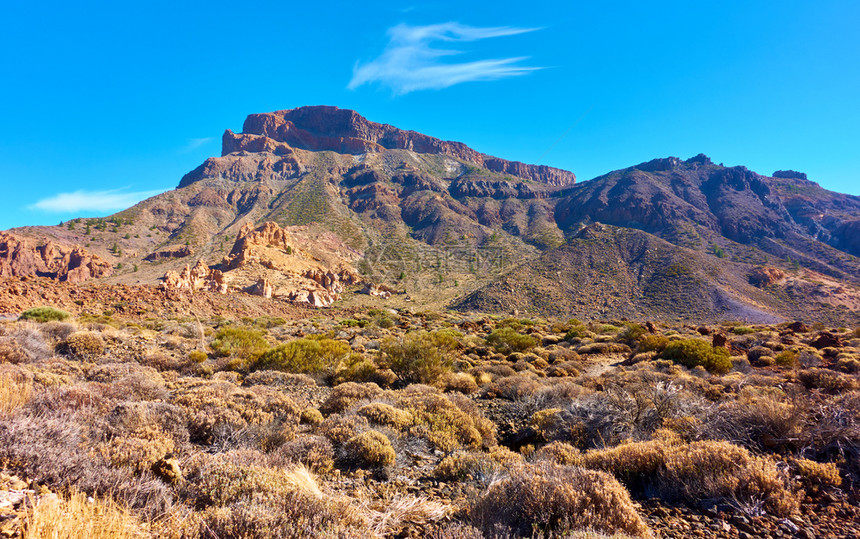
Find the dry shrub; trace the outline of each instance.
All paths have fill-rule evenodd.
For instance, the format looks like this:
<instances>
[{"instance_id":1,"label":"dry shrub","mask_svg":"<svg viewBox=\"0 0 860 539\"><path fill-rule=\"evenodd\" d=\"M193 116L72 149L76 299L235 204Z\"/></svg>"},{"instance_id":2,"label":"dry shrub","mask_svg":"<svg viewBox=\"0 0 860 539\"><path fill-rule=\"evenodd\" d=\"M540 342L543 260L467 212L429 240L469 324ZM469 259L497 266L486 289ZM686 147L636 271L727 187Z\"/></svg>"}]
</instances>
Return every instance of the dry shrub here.
<instances>
[{"instance_id":1,"label":"dry shrub","mask_svg":"<svg viewBox=\"0 0 860 539\"><path fill-rule=\"evenodd\" d=\"M464 372L458 373L446 373L441 376L436 383L437 387L446 392L457 392L465 394L470 394L478 391L478 385L472 375Z\"/></svg>"},{"instance_id":2,"label":"dry shrub","mask_svg":"<svg viewBox=\"0 0 860 539\"><path fill-rule=\"evenodd\" d=\"M496 380L483 388L481 396L484 398L503 398L509 400L519 401L530 397L541 388L541 384L531 376L524 374L519 374L507 377Z\"/></svg>"},{"instance_id":3,"label":"dry shrub","mask_svg":"<svg viewBox=\"0 0 860 539\"><path fill-rule=\"evenodd\" d=\"M95 449L114 466L128 466L139 472L151 469L153 465L169 454L173 454L175 447L173 440L166 435L162 430L156 427L140 429L127 436L120 436L114 437L107 441L97 445Z\"/></svg>"},{"instance_id":4,"label":"dry shrub","mask_svg":"<svg viewBox=\"0 0 860 539\"><path fill-rule=\"evenodd\" d=\"M321 424L325 419L322 414L318 409L312 408L307 408L302 411L300 417L300 423L309 425L313 426Z\"/></svg>"},{"instance_id":5,"label":"dry shrub","mask_svg":"<svg viewBox=\"0 0 860 539\"><path fill-rule=\"evenodd\" d=\"M90 367L86 372L86 381L103 384L105 396L125 400L166 400L168 396L165 380L159 372L153 368L135 363L107 363Z\"/></svg>"},{"instance_id":6,"label":"dry shrub","mask_svg":"<svg viewBox=\"0 0 860 539\"><path fill-rule=\"evenodd\" d=\"M614 533L621 532L644 538L650 532L637 512L626 490L619 482L606 473L578 468L541 464L522 467L515 470L507 477L493 483L470 510L473 521L488 534L506 528L518 534L529 535L539 532L556 536L564 536L574 530L591 530L603 533Z\"/></svg>"},{"instance_id":7,"label":"dry shrub","mask_svg":"<svg viewBox=\"0 0 860 539\"><path fill-rule=\"evenodd\" d=\"M410 430L411 434L423 437L440 450L449 451L463 447L473 447L490 446L495 444L495 425L480 414L468 398L455 394L449 397L428 386L413 385L396 395L396 406L411 413L415 426Z\"/></svg>"},{"instance_id":8,"label":"dry shrub","mask_svg":"<svg viewBox=\"0 0 860 539\"><path fill-rule=\"evenodd\" d=\"M473 526L464 523L452 522L434 530L429 536L430 539L485 539L484 533L479 529Z\"/></svg>"},{"instance_id":9,"label":"dry shrub","mask_svg":"<svg viewBox=\"0 0 860 539\"><path fill-rule=\"evenodd\" d=\"M846 356L844 357L839 357L835 366L838 369L844 372L855 374L860 372L860 359L854 356Z\"/></svg>"},{"instance_id":10,"label":"dry shrub","mask_svg":"<svg viewBox=\"0 0 860 539\"><path fill-rule=\"evenodd\" d=\"M558 380L545 380L541 388L532 395L528 400L533 409L541 409L564 406L584 396L589 391L572 380L556 379Z\"/></svg>"},{"instance_id":11,"label":"dry shrub","mask_svg":"<svg viewBox=\"0 0 860 539\"><path fill-rule=\"evenodd\" d=\"M288 373L271 370L258 370L247 375L243 380L243 385L248 386L261 385L280 387L308 386L312 387L317 385L316 381L309 376L304 374Z\"/></svg>"},{"instance_id":12,"label":"dry shrub","mask_svg":"<svg viewBox=\"0 0 860 539\"><path fill-rule=\"evenodd\" d=\"M397 495L391 500L380 504L380 510L374 510L370 513L371 525L368 535L383 537L404 537L416 528L421 529L447 518L452 512L451 506L421 496L405 495Z\"/></svg>"},{"instance_id":13,"label":"dry shrub","mask_svg":"<svg viewBox=\"0 0 860 539\"><path fill-rule=\"evenodd\" d=\"M703 424L703 434L708 438L716 440L729 440L750 448L760 450L778 450L785 447L792 448L805 429L807 412L801 400L793 401L778 393L751 390L744 388L736 400L721 403L710 415L709 420Z\"/></svg>"},{"instance_id":14,"label":"dry shrub","mask_svg":"<svg viewBox=\"0 0 860 539\"><path fill-rule=\"evenodd\" d=\"M804 454L818 460L844 462L845 476L855 483L860 477L860 391L851 391L810 406L809 419L803 433Z\"/></svg>"},{"instance_id":15,"label":"dry shrub","mask_svg":"<svg viewBox=\"0 0 860 539\"><path fill-rule=\"evenodd\" d=\"M346 537L359 535L359 530L367 528L368 523L348 502L323 494L312 474L302 466L287 470L254 464L237 464L234 456L208 458L189 477L188 493L201 505L208 506L202 513L201 536L209 538L228 537L259 538L270 537L299 538L314 536Z\"/></svg>"},{"instance_id":16,"label":"dry shrub","mask_svg":"<svg viewBox=\"0 0 860 539\"><path fill-rule=\"evenodd\" d=\"M835 463L821 463L805 458L792 458L789 462L792 470L799 479L801 484L807 491L816 492L826 488L832 488L839 487L842 483L842 479L840 475L838 467Z\"/></svg>"},{"instance_id":17,"label":"dry shrub","mask_svg":"<svg viewBox=\"0 0 860 539\"><path fill-rule=\"evenodd\" d=\"M482 365L472 369L468 372L479 382L479 385L483 385L490 382L498 379L515 375L516 371L508 365L503 363L504 364L486 365Z\"/></svg>"},{"instance_id":18,"label":"dry shrub","mask_svg":"<svg viewBox=\"0 0 860 539\"><path fill-rule=\"evenodd\" d=\"M173 506L173 498L169 488L148 471L138 473L127 467L115 468L97 452L92 450L92 439L102 436L96 426L103 426L104 419L85 410L74 412L49 410L37 414L19 413L0 423L0 461L22 477L38 478L40 483L50 488L68 491L78 491L102 495L109 494L146 518L153 518L171 510Z\"/></svg>"},{"instance_id":19,"label":"dry shrub","mask_svg":"<svg viewBox=\"0 0 860 539\"><path fill-rule=\"evenodd\" d=\"M185 409L189 415L189 429L193 441L206 444L211 443L217 426L228 426L235 429L242 429L250 425L260 425L278 422L286 426L299 424L300 408L287 396L266 386L255 386L245 389L228 382L210 382L199 380L186 380L173 394L172 402Z\"/></svg>"},{"instance_id":20,"label":"dry shrub","mask_svg":"<svg viewBox=\"0 0 860 539\"><path fill-rule=\"evenodd\" d=\"M304 436L294 440L286 442L270 455L270 464L284 468L293 467L297 464L302 464L314 473L321 475L327 474L333 470L335 454L332 445L324 436Z\"/></svg>"},{"instance_id":21,"label":"dry shrub","mask_svg":"<svg viewBox=\"0 0 860 539\"><path fill-rule=\"evenodd\" d=\"M378 431L368 430L347 440L343 447L343 460L354 466L365 468L379 468L393 465L397 457L388 437Z\"/></svg>"},{"instance_id":22,"label":"dry shrub","mask_svg":"<svg viewBox=\"0 0 860 539\"><path fill-rule=\"evenodd\" d=\"M799 496L791 490L789 479L773 460L753 455L744 448L722 441L706 441L683 444L659 439L646 442L629 443L606 449L590 451L582 455L582 466L607 471L637 492L647 492L654 489L669 501L681 499L694 500L723 498L732 501L745 510L752 511L762 509L774 514L785 516L799 508Z\"/></svg>"},{"instance_id":23,"label":"dry shrub","mask_svg":"<svg viewBox=\"0 0 860 539\"><path fill-rule=\"evenodd\" d=\"M98 452L115 466L128 466L139 472L151 469L155 463L187 445L189 437L185 424L186 416L179 407L160 402L126 402L117 406L107 417L108 425L108 438L94 447Z\"/></svg>"},{"instance_id":24,"label":"dry shrub","mask_svg":"<svg viewBox=\"0 0 860 539\"><path fill-rule=\"evenodd\" d=\"M342 416L339 414L332 414L321 423L316 430L317 433L327 438L334 444L338 446L342 445L349 439L362 432L368 428L368 423L366 419L360 416L353 415L347 416Z\"/></svg>"},{"instance_id":25,"label":"dry shrub","mask_svg":"<svg viewBox=\"0 0 860 539\"><path fill-rule=\"evenodd\" d=\"M558 362L547 368L546 371L547 376L556 377L575 377L580 375L582 366L581 362L577 360L568 361Z\"/></svg>"},{"instance_id":26,"label":"dry shrub","mask_svg":"<svg viewBox=\"0 0 860 539\"><path fill-rule=\"evenodd\" d=\"M56 342L65 340L66 338L77 330L77 325L73 323L67 322L53 321L41 325L40 330L45 339Z\"/></svg>"},{"instance_id":27,"label":"dry shrub","mask_svg":"<svg viewBox=\"0 0 860 539\"><path fill-rule=\"evenodd\" d=\"M660 474L660 489L668 498L693 499L722 498L733 500L744 510L754 512L760 509L779 516L788 516L799 508L799 496L791 491L786 474L778 468L775 462L766 458L753 456L744 448L722 441L704 441L676 447L666 454L665 467Z\"/></svg>"},{"instance_id":28,"label":"dry shrub","mask_svg":"<svg viewBox=\"0 0 860 539\"><path fill-rule=\"evenodd\" d=\"M374 402L361 407L355 412L360 416L364 417L371 423L390 427L396 430L401 430L413 424L413 417L409 412L395 408L391 405L379 402Z\"/></svg>"},{"instance_id":29,"label":"dry shrub","mask_svg":"<svg viewBox=\"0 0 860 539\"><path fill-rule=\"evenodd\" d=\"M810 389L820 389L832 393L840 393L856 389L860 386L856 377L846 374L822 368L810 368L799 371L798 377L805 386Z\"/></svg>"},{"instance_id":30,"label":"dry shrub","mask_svg":"<svg viewBox=\"0 0 860 539\"><path fill-rule=\"evenodd\" d=\"M766 366L775 362L775 358L773 357L775 354L773 350L764 346L755 346L747 351L747 358L753 365ZM766 362L763 358L769 358Z\"/></svg>"},{"instance_id":31,"label":"dry shrub","mask_svg":"<svg viewBox=\"0 0 860 539\"><path fill-rule=\"evenodd\" d=\"M613 475L632 490L638 492L644 491L655 479L664 466L667 454L671 450L671 446L660 440L652 440L647 442L629 443L623 444L609 448L589 451L583 454L580 461L587 468L603 470Z\"/></svg>"},{"instance_id":32,"label":"dry shrub","mask_svg":"<svg viewBox=\"0 0 860 539\"><path fill-rule=\"evenodd\" d=\"M24 517L23 538L84 539L125 539L150 537L147 528L125 508L109 498L97 497L91 501L84 493L76 493L66 498L61 498L52 496L44 497L36 503L30 504L32 508Z\"/></svg>"},{"instance_id":33,"label":"dry shrub","mask_svg":"<svg viewBox=\"0 0 860 539\"><path fill-rule=\"evenodd\" d=\"M371 400L383 396L383 391L376 383L366 383L346 382L335 387L329 396L320 407L320 411L325 415L341 413L354 404L363 400Z\"/></svg>"},{"instance_id":34,"label":"dry shrub","mask_svg":"<svg viewBox=\"0 0 860 539\"><path fill-rule=\"evenodd\" d=\"M90 331L80 331L72 334L58 346L59 351L74 358L83 360L96 358L104 354L106 345L102 337L98 333Z\"/></svg>"},{"instance_id":35,"label":"dry shrub","mask_svg":"<svg viewBox=\"0 0 860 539\"><path fill-rule=\"evenodd\" d=\"M582 461L582 453L575 447L566 443L557 441L548 444L537 450L531 458L536 462L540 462L544 461L564 466L573 465L581 465Z\"/></svg>"},{"instance_id":36,"label":"dry shrub","mask_svg":"<svg viewBox=\"0 0 860 539\"><path fill-rule=\"evenodd\" d=\"M552 428L548 430L553 433L546 441L569 441L580 447L594 447L616 444L628 439L649 439L653 431L662 426L662 422L668 418L679 417L698 414L704 406L701 399L685 389L675 378L645 370L633 370L583 382L597 391L564 404L561 413L556 415Z\"/></svg>"},{"instance_id":37,"label":"dry shrub","mask_svg":"<svg viewBox=\"0 0 860 539\"><path fill-rule=\"evenodd\" d=\"M51 350L38 327L31 324L18 324L0 329L0 362L21 363L38 361L50 357Z\"/></svg>"},{"instance_id":38,"label":"dry shrub","mask_svg":"<svg viewBox=\"0 0 860 539\"><path fill-rule=\"evenodd\" d=\"M205 362L208 356L205 352L198 350L193 350L187 354L166 353L160 350L156 350L149 352L140 359L140 364L154 368L159 371L163 372L176 371L188 374L193 374L197 372L201 363Z\"/></svg>"},{"instance_id":39,"label":"dry shrub","mask_svg":"<svg viewBox=\"0 0 860 539\"><path fill-rule=\"evenodd\" d=\"M0 363L6 363L17 364L27 362L29 357L20 345L14 338L7 336L2 336L0 339Z\"/></svg>"},{"instance_id":40,"label":"dry shrub","mask_svg":"<svg viewBox=\"0 0 860 539\"><path fill-rule=\"evenodd\" d=\"M459 451L445 457L436 467L433 472L434 477L443 481L454 481L475 480L488 483L504 470L509 470L524 464L522 456L498 445L486 453Z\"/></svg>"}]
</instances>

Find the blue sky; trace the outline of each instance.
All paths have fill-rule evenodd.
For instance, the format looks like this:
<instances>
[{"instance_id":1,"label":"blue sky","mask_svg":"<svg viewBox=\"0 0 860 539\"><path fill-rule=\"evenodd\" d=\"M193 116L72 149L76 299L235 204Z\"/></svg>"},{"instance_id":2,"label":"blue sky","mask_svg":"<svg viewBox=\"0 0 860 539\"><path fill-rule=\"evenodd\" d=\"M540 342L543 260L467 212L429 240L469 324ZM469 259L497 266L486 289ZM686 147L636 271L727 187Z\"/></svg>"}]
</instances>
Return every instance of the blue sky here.
<instances>
[{"instance_id":1,"label":"blue sky","mask_svg":"<svg viewBox=\"0 0 860 539\"><path fill-rule=\"evenodd\" d=\"M458 141L495 156L570 169L582 180L653 158L673 155L685 158L702 152L727 165L742 164L765 175L786 168L803 171L827 188L860 195L860 3L844 1L668 2L439 2L392 5L386 2L146 2L8 2L0 42L4 54L0 88L0 183L3 189L0 229L29 224L52 224L76 216L105 215L151 194L176 187L182 175L220 151L220 136L227 127L239 132L246 114L322 103L356 110L371 120Z\"/></svg>"}]
</instances>

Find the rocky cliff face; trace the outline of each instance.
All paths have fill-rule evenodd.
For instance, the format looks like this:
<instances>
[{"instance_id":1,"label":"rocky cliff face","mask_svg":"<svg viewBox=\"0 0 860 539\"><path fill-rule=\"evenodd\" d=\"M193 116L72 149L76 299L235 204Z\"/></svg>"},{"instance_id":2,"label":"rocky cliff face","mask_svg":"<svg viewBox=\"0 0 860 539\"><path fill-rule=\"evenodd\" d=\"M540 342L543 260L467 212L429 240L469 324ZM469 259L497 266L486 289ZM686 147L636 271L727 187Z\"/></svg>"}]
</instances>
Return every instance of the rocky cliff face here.
<instances>
[{"instance_id":1,"label":"rocky cliff face","mask_svg":"<svg viewBox=\"0 0 860 539\"><path fill-rule=\"evenodd\" d=\"M554 186L572 185L576 179L574 173L546 166L530 165L489 156L476 151L462 143L442 140L412 131L405 131L386 124L381 124L369 121L354 111L325 106L313 106L269 113L249 115L244 124L242 134L236 134L229 130L224 134L222 156L238 152L267 152L279 155L288 155L293 147L313 151L331 151L347 154L377 153L389 149L404 149L419 153L447 155L485 168L492 171L515 176Z\"/></svg>"},{"instance_id":2,"label":"rocky cliff face","mask_svg":"<svg viewBox=\"0 0 860 539\"><path fill-rule=\"evenodd\" d=\"M48 241L44 245L36 246L27 240L8 233L0 233L0 277L40 276L73 283L78 283L93 278L109 276L113 271L110 263L78 246L71 247L61 245Z\"/></svg>"}]
</instances>

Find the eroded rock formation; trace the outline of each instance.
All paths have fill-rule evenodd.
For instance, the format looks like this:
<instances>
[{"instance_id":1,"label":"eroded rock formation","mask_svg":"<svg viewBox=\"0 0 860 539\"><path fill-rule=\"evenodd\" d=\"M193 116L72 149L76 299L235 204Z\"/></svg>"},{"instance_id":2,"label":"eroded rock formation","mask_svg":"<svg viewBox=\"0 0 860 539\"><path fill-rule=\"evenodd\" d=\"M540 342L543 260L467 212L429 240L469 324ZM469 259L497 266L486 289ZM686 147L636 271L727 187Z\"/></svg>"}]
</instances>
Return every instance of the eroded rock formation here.
<instances>
[{"instance_id":1,"label":"eroded rock formation","mask_svg":"<svg viewBox=\"0 0 860 539\"><path fill-rule=\"evenodd\" d=\"M93 278L103 277L111 275L113 270L112 265L107 261L79 246L70 247L56 244L49 240L44 245L38 246L34 245L27 240L8 233L0 232L0 277L40 276L73 283L78 283Z\"/></svg>"},{"instance_id":2,"label":"eroded rock formation","mask_svg":"<svg viewBox=\"0 0 860 539\"><path fill-rule=\"evenodd\" d=\"M162 287L167 290L184 290L191 291L206 290L221 293L227 293L229 289L224 273L217 269L210 268L201 258L193 268L188 265L180 272L172 271L168 271L163 278Z\"/></svg>"},{"instance_id":3,"label":"eroded rock formation","mask_svg":"<svg viewBox=\"0 0 860 539\"><path fill-rule=\"evenodd\" d=\"M266 222L259 226L249 223L242 227L229 255L222 260L219 268L211 268L201 260L193 268L186 266L182 272L171 271L165 275L162 287L166 290L207 290L222 293L239 291L267 298L276 298L323 307L329 306L338 299L346 286L356 283L358 278L346 260L338 259L338 252L319 252L322 244L303 248L291 232L272 222Z\"/></svg>"}]
</instances>

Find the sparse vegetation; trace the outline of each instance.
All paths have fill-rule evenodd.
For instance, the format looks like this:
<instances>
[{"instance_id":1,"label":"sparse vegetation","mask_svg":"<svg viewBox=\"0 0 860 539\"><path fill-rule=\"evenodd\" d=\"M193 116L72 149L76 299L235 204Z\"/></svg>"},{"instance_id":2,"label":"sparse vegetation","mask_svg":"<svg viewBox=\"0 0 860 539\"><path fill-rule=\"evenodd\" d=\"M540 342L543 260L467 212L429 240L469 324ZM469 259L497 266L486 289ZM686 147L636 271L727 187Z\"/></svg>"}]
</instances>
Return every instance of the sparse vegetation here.
<instances>
[{"instance_id":1,"label":"sparse vegetation","mask_svg":"<svg viewBox=\"0 0 860 539\"><path fill-rule=\"evenodd\" d=\"M809 344L826 328L793 333L793 343L780 342L782 328L756 325L754 333L725 331L728 348L714 347L707 327L647 326L625 321L588 322L380 311L299 319L254 315L238 320L131 320L124 299L105 304L113 313L40 323L28 319L0 323L0 457L6 469L59 492L58 505L73 519L72 496L94 496L93 512L111 513L134 537L222 535L303 537L315 532L338 536L390 536L418 529L431 537L641 537L669 530L665 518L696 527L688 517L710 506L735 534L735 515L748 519L756 530L802 511L813 527L810 504L856 515L847 498L860 480L860 381L851 361L860 356L851 331L840 331L838 345L815 348ZM384 316L394 323L387 329L370 321ZM675 516L653 519L664 506ZM45 526L45 517L35 512L29 517Z\"/></svg>"}]
</instances>

